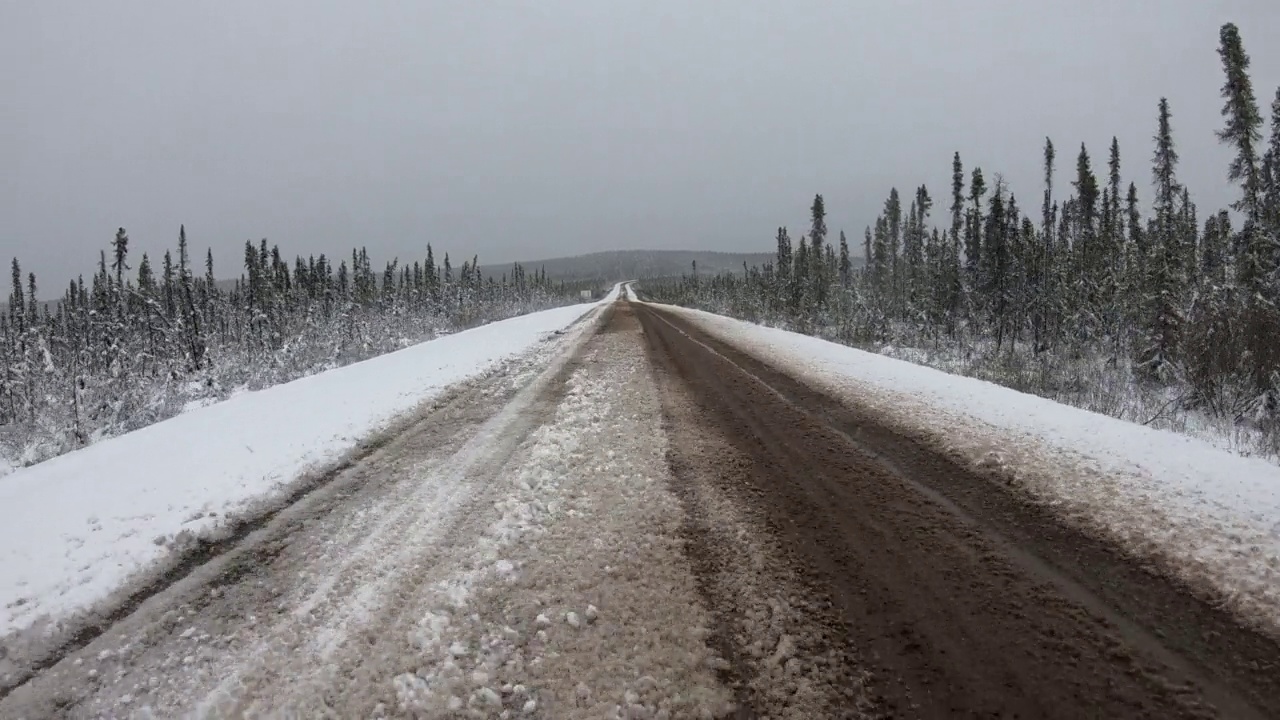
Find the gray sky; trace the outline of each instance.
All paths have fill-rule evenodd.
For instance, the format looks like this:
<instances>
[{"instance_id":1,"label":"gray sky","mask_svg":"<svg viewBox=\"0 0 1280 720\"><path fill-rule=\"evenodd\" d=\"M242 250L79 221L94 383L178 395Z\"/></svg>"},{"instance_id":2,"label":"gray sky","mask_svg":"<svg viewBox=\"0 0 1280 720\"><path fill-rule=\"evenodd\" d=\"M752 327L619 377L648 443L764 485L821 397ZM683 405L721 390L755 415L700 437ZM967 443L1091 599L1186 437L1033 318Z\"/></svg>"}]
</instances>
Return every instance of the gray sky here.
<instances>
[{"instance_id":1,"label":"gray sky","mask_svg":"<svg viewBox=\"0 0 1280 720\"><path fill-rule=\"evenodd\" d=\"M1102 170L1111 135L1119 136L1125 173L1149 200L1149 163L1158 97L1169 96L1182 173L1203 213L1234 198L1224 179L1228 153L1211 134L1220 124L1218 26L1229 19L1241 27L1260 104L1267 109L1280 78L1280 6L1275 0L951 0L825 2L740 0L479 2L283 0L0 0L1 259L17 255L54 296L73 273L88 272L118 226L127 227L136 249L161 254L183 222L198 253L213 245L220 276L237 276L243 240L266 237L287 253L344 253L362 243L378 258L421 258L426 245L495 262L626 248L771 249L774 227L786 223L799 236L814 192L826 195L830 226L859 238L893 184L906 194L925 181L944 212L952 152L1006 178L1027 207L1039 204L1041 145L1048 134L1059 148L1059 187L1065 190L1082 140Z\"/></svg>"}]
</instances>

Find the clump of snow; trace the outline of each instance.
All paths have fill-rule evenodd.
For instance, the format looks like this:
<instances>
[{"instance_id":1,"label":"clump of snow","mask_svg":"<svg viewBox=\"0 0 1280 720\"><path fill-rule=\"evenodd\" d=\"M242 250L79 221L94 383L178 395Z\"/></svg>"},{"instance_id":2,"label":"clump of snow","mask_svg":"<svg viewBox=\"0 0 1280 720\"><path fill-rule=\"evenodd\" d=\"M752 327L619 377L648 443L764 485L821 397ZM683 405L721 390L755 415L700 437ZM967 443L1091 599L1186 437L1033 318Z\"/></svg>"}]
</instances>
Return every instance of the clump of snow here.
<instances>
[{"instance_id":1,"label":"clump of snow","mask_svg":"<svg viewBox=\"0 0 1280 720\"><path fill-rule=\"evenodd\" d=\"M1244 618L1272 632L1280 632L1280 467L1259 459L1236 456L1201 440L1108 417L995 385L814 338L694 310L665 306L713 335L797 376L802 381L881 414L886 423L923 438L960 461L1021 488L1068 519L1108 536L1135 555L1152 557L1193 586L1213 590Z\"/></svg>"},{"instance_id":2,"label":"clump of snow","mask_svg":"<svg viewBox=\"0 0 1280 720\"><path fill-rule=\"evenodd\" d=\"M228 514L278 490L312 469L334 462L392 421L450 385L481 374L522 353L578 320L596 305L578 305L526 315L445 336L400 351L227 400L8 474L0 482L0 637L31 625L43 616L55 620L94 604L170 551L174 541L214 531Z\"/></svg>"}]
</instances>

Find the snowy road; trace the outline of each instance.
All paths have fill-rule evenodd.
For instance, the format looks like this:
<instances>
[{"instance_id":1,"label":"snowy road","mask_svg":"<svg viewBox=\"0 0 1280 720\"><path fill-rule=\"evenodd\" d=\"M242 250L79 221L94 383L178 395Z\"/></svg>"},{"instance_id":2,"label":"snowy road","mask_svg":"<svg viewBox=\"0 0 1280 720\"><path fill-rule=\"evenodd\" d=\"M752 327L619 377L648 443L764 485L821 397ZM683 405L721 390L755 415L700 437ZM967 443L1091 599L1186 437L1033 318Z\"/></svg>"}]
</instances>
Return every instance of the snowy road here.
<instances>
[{"instance_id":1,"label":"snowy road","mask_svg":"<svg viewBox=\"0 0 1280 720\"><path fill-rule=\"evenodd\" d=\"M680 315L624 301L597 309L549 348L454 389L405 425L406 430L77 648L0 694L2 718L334 717L679 718L978 717L1280 717L1280 646L1125 556L876 422L874 415L840 404L702 331Z\"/></svg>"}]
</instances>

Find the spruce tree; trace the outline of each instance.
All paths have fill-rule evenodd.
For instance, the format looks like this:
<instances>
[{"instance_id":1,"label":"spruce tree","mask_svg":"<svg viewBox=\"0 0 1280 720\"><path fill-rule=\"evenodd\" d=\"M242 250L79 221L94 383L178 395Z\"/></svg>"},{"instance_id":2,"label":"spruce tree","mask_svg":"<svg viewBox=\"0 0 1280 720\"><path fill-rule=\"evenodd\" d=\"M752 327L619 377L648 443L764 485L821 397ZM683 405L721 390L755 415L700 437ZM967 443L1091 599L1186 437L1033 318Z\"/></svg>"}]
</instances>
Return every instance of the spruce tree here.
<instances>
[{"instance_id":1,"label":"spruce tree","mask_svg":"<svg viewBox=\"0 0 1280 720\"><path fill-rule=\"evenodd\" d=\"M1030 270L1031 315L1034 348L1038 351L1047 346L1052 320L1050 300L1056 296L1053 235L1056 218L1056 206L1053 201L1053 182L1056 154L1051 138L1046 136L1042 155L1044 184L1041 214L1041 228L1036 256Z\"/></svg>"},{"instance_id":2,"label":"spruce tree","mask_svg":"<svg viewBox=\"0 0 1280 720\"><path fill-rule=\"evenodd\" d=\"M1154 138L1155 144L1155 152L1153 158L1153 184L1155 191L1154 208L1157 226L1160 236L1155 239L1157 243L1168 244L1168 237L1173 231L1175 203L1182 190L1176 181L1176 166L1179 158L1173 143L1171 127L1171 114L1167 98L1161 98L1159 102L1158 129Z\"/></svg>"},{"instance_id":3,"label":"spruce tree","mask_svg":"<svg viewBox=\"0 0 1280 720\"><path fill-rule=\"evenodd\" d=\"M888 281L888 290L890 294L890 310L895 315L900 315L902 307L901 276L899 267L902 232L902 208L899 194L895 186L891 191L885 203L884 212L886 221L888 262L886 270L889 274Z\"/></svg>"},{"instance_id":4,"label":"spruce tree","mask_svg":"<svg viewBox=\"0 0 1280 720\"><path fill-rule=\"evenodd\" d=\"M847 289L851 281L852 273L851 261L847 239L843 230L839 231L839 281L841 287Z\"/></svg>"},{"instance_id":5,"label":"spruce tree","mask_svg":"<svg viewBox=\"0 0 1280 720\"><path fill-rule=\"evenodd\" d=\"M32 272L28 273L27 310L27 321L28 327L35 328L40 322L38 309L40 304L38 298L36 275Z\"/></svg>"},{"instance_id":6,"label":"spruce tree","mask_svg":"<svg viewBox=\"0 0 1280 720\"><path fill-rule=\"evenodd\" d=\"M145 298L149 298L154 297L155 291L155 282L154 273L147 253L144 252L139 263L138 270L138 291L141 296Z\"/></svg>"},{"instance_id":7,"label":"spruce tree","mask_svg":"<svg viewBox=\"0 0 1280 720\"><path fill-rule=\"evenodd\" d=\"M1123 282L1121 275L1123 252L1123 221L1121 213L1121 163L1118 139L1113 136L1109 154L1108 167L1108 187L1104 192L1104 230L1101 248L1103 267L1106 282L1103 291L1103 298L1109 331L1119 334L1114 326L1119 317L1118 298Z\"/></svg>"},{"instance_id":8,"label":"spruce tree","mask_svg":"<svg viewBox=\"0 0 1280 720\"><path fill-rule=\"evenodd\" d=\"M1054 224L1052 196L1055 155L1055 150L1051 139L1046 136L1043 154L1044 184L1044 192L1042 208L1042 231L1047 238L1052 234Z\"/></svg>"},{"instance_id":9,"label":"spruce tree","mask_svg":"<svg viewBox=\"0 0 1280 720\"><path fill-rule=\"evenodd\" d=\"M1242 196L1234 207L1243 213L1249 223L1257 225L1261 213L1260 192L1259 146L1261 142L1262 119L1248 73L1250 59L1244 49L1237 27L1232 22L1221 26L1219 54L1226 78L1221 93L1224 103L1221 113L1226 120L1226 126L1217 133L1221 141L1232 146L1236 154L1229 167L1228 178L1241 184Z\"/></svg>"},{"instance_id":10,"label":"spruce tree","mask_svg":"<svg viewBox=\"0 0 1280 720\"><path fill-rule=\"evenodd\" d=\"M1077 159L1077 178L1073 183L1078 204L1081 239L1086 245L1085 253L1087 257L1094 250L1092 243L1096 236L1096 223L1098 215L1099 188L1096 177L1092 171L1090 158L1086 146L1082 143ZM1090 267L1087 261L1085 267Z\"/></svg>"},{"instance_id":11,"label":"spruce tree","mask_svg":"<svg viewBox=\"0 0 1280 720\"><path fill-rule=\"evenodd\" d=\"M877 302L883 304L886 299L888 292L890 266L887 221L882 214L876 220L872 246L872 273L873 291L876 295ZM884 311L883 307L878 309Z\"/></svg>"},{"instance_id":12,"label":"spruce tree","mask_svg":"<svg viewBox=\"0 0 1280 720\"><path fill-rule=\"evenodd\" d=\"M181 325L188 356L188 370L195 370L203 367L206 345L197 311L193 276L190 269L188 248L184 225L180 225L179 245L178 280L179 301L181 308Z\"/></svg>"},{"instance_id":13,"label":"spruce tree","mask_svg":"<svg viewBox=\"0 0 1280 720\"><path fill-rule=\"evenodd\" d=\"M793 268L792 267L793 277L790 302L790 312L792 316L801 319L804 308L804 300L808 290L811 264L810 249L807 237L802 236L795 252Z\"/></svg>"},{"instance_id":14,"label":"spruce tree","mask_svg":"<svg viewBox=\"0 0 1280 720\"><path fill-rule=\"evenodd\" d=\"M810 277L812 308L816 311L820 311L826 306L827 282L825 263L826 250L825 241L827 230L825 219L826 214L824 201L821 194L816 194L811 207L811 226L809 235L811 247L811 264Z\"/></svg>"},{"instance_id":15,"label":"spruce tree","mask_svg":"<svg viewBox=\"0 0 1280 720\"><path fill-rule=\"evenodd\" d=\"M995 331L996 348L997 352L1001 350L1007 328L1009 244L1006 210L1005 188L1003 180L997 175L989 204L985 223L981 262L982 292L990 308L992 327Z\"/></svg>"},{"instance_id":16,"label":"spruce tree","mask_svg":"<svg viewBox=\"0 0 1280 720\"><path fill-rule=\"evenodd\" d=\"M976 286L978 282L979 267L981 251L982 215L981 204L986 191L986 186L981 168L975 167L972 173L969 198L972 205L967 219L966 232L966 244L965 248L966 264L970 278L970 283Z\"/></svg>"},{"instance_id":17,"label":"spruce tree","mask_svg":"<svg viewBox=\"0 0 1280 720\"><path fill-rule=\"evenodd\" d=\"M1181 250L1176 213L1181 191L1176 178L1177 153L1172 139L1171 114L1167 98L1161 98L1158 108L1158 121L1153 158L1154 215L1151 249L1148 305L1150 321L1147 342L1139 359L1141 366L1152 377L1168 380L1170 368L1179 347L1183 325L1179 295L1185 283L1181 270Z\"/></svg>"},{"instance_id":18,"label":"spruce tree","mask_svg":"<svg viewBox=\"0 0 1280 720\"><path fill-rule=\"evenodd\" d=\"M1108 164L1109 194L1112 202L1107 207L1109 218L1115 228L1119 229L1120 221L1121 164L1119 144L1117 138L1113 136L1110 151Z\"/></svg>"},{"instance_id":19,"label":"spruce tree","mask_svg":"<svg viewBox=\"0 0 1280 720\"><path fill-rule=\"evenodd\" d=\"M863 253L863 276L869 278L871 270L874 266L873 261L873 243L871 227L869 225L864 228Z\"/></svg>"},{"instance_id":20,"label":"spruce tree","mask_svg":"<svg viewBox=\"0 0 1280 720\"><path fill-rule=\"evenodd\" d=\"M1221 112L1227 123L1218 133L1219 140L1233 148L1235 154L1228 168L1228 179L1241 185L1241 198L1232 206L1244 215L1238 276L1247 298L1247 316L1244 333L1248 348L1246 368L1256 390L1270 398L1274 406L1275 380L1272 375L1280 366L1280 310L1275 306L1280 297L1275 277L1278 261L1275 242L1265 233L1259 154L1262 121L1248 73L1250 59L1244 50L1238 29L1234 24L1228 23L1221 27L1219 53L1226 78L1220 94L1225 101Z\"/></svg>"},{"instance_id":21,"label":"spruce tree","mask_svg":"<svg viewBox=\"0 0 1280 720\"><path fill-rule=\"evenodd\" d=\"M129 239L124 228L119 228L112 242L113 256L112 268L115 272L115 291L116 305L120 315L124 315L126 298L124 280L124 272L130 269L126 262Z\"/></svg>"},{"instance_id":22,"label":"spruce tree","mask_svg":"<svg viewBox=\"0 0 1280 720\"><path fill-rule=\"evenodd\" d=\"M19 336L23 333L26 321L26 305L23 290L21 266L18 259L14 257L11 264L11 277L12 289L9 301L8 313L10 325Z\"/></svg>"},{"instance_id":23,"label":"spruce tree","mask_svg":"<svg viewBox=\"0 0 1280 720\"><path fill-rule=\"evenodd\" d=\"M957 241L963 228L965 203L964 198L964 178L960 155L957 151L953 156L952 169L952 203L950 208L952 216L951 231L953 239Z\"/></svg>"},{"instance_id":24,"label":"spruce tree","mask_svg":"<svg viewBox=\"0 0 1280 720\"><path fill-rule=\"evenodd\" d=\"M777 268L775 276L776 287L775 296L781 299L785 298L789 299L792 291L793 251L787 228L779 226L776 233L776 260ZM777 304L779 310L783 304L789 306L789 300L780 300Z\"/></svg>"}]
</instances>

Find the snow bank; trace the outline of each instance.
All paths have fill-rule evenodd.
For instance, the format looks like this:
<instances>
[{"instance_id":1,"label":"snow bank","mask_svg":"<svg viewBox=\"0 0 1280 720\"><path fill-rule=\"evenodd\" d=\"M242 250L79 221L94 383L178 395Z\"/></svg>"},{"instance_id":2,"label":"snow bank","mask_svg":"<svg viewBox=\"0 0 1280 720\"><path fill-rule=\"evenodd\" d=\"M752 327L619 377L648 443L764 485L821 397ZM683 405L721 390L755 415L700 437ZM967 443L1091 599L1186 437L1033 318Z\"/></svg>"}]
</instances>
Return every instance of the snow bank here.
<instances>
[{"instance_id":1,"label":"snow bank","mask_svg":"<svg viewBox=\"0 0 1280 720\"><path fill-rule=\"evenodd\" d=\"M168 540L181 531L199 533L213 528L227 513L275 492L310 469L336 461L364 438L450 385L476 376L533 347L551 332L565 328L597 305L581 304L527 315L452 334L390 354L229 399L0 477L0 637L28 626L44 615L55 620L88 607L120 587L130 575L168 553ZM621 290L616 286L603 303L614 300Z\"/></svg>"},{"instance_id":2,"label":"snow bank","mask_svg":"<svg viewBox=\"0 0 1280 720\"><path fill-rule=\"evenodd\" d=\"M796 375L813 386L882 412L887 422L922 437L982 472L1011 482L1071 520L1103 533L1136 555L1154 558L1194 586L1214 589L1238 614L1280 633L1280 468L1262 460L1237 456L1201 440L1104 416L971 378L959 376L810 337L683 308L668 307L712 334Z\"/></svg>"}]
</instances>

